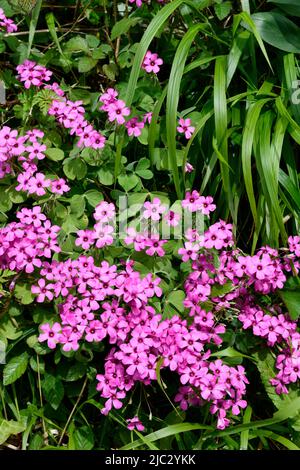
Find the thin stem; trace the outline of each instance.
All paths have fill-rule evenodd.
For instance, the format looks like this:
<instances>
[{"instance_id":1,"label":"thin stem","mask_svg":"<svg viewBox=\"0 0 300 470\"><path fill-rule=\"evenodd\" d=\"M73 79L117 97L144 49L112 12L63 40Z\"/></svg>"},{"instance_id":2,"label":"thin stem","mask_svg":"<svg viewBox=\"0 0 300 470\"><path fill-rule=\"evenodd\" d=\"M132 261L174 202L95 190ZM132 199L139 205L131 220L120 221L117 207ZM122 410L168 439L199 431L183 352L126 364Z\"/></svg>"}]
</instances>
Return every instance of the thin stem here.
<instances>
[{"instance_id":1,"label":"thin stem","mask_svg":"<svg viewBox=\"0 0 300 470\"><path fill-rule=\"evenodd\" d=\"M37 353L37 367L38 383L39 395L41 408L43 408L43 401L41 385L40 370L40 368L39 357ZM46 426L43 415L42 417L43 434L44 440L45 445L48 445L48 439L47 441L48 435Z\"/></svg>"},{"instance_id":2,"label":"thin stem","mask_svg":"<svg viewBox=\"0 0 300 470\"><path fill-rule=\"evenodd\" d=\"M86 377L81 390L74 406L69 416L65 426L60 437L58 444L58 446L60 446L63 440L65 434L72 418L79 403L82 397L88 381L88 377Z\"/></svg>"}]
</instances>

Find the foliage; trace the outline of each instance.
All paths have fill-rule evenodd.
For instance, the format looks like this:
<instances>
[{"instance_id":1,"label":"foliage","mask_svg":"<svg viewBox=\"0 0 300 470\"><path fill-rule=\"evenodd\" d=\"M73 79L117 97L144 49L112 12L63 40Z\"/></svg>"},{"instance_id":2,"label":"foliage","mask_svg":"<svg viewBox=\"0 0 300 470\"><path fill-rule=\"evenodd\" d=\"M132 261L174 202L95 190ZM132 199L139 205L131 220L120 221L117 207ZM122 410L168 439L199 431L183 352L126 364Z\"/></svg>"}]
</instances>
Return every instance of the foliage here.
<instances>
[{"instance_id":1,"label":"foliage","mask_svg":"<svg viewBox=\"0 0 300 470\"><path fill-rule=\"evenodd\" d=\"M5 100L1 100L1 128L16 129L21 151L7 156L7 149L0 139L0 230L2 239L17 221L29 226L17 228L29 237L35 251L34 262L7 264L7 244L0 242L0 365L4 348L6 363L1 365L0 445L26 449L163 449L299 449L299 394L296 381L288 386L290 394L278 393L270 382L278 373L281 356L292 343L299 315L299 247L300 201L297 153L300 140L299 87L298 70L300 7L297 0L247 1L194 0L144 1L139 9L133 1L65 0L56 6L53 2L2 0L1 7L18 28L0 22L0 99L5 86ZM82 341L79 348L69 350L40 341L41 326L61 322L61 305L66 294L75 295L76 283L64 294L50 290L49 297L37 299L43 292L41 267L68 266L83 256L92 256L99 267L104 260L122 272L125 260L132 260L140 277L160 278L161 294L148 295L149 306L166 321L178 318L190 328L194 321L187 306L187 278L196 271L192 258L183 259L185 243L176 233L163 244L163 257L144 248L136 250L122 238L113 243L92 239L103 216L96 216L105 201L116 206L118 225L122 220L126 200L130 225L138 230L140 212L158 199L170 210L180 214L188 190L212 196L216 209L202 213L203 230L206 235L222 219L231 223L232 237L224 249L236 264L247 253L268 256L283 280L268 271L263 288L254 274L245 269L238 281L227 273L219 247L201 246L214 268L205 268L213 289L197 304L204 311L213 311L218 324L226 325L226 332L217 333L223 344L209 344L212 358L235 370L242 364L246 369L248 407L230 416L230 425L216 429L216 419L210 412L209 402L183 409L173 400L181 384L158 356L155 365L156 380L150 386L138 381L124 407L102 414L107 398L97 393L97 374L101 374L113 341L110 335L102 341ZM244 287L258 309L271 319L283 313L290 336L272 340L265 334L255 334L255 321L250 328L241 317L244 313L237 291ZM37 235L40 228L25 221L24 207L45 215L53 231L51 248ZM130 112L121 123L102 96L113 88ZM146 431L128 429L127 417L138 415ZM25 61L43 66L33 71L40 83L33 83ZM158 57L149 57L159 72L148 72L145 57L149 50ZM65 98L73 110L56 111L55 103ZM256 248L268 245L277 251L264 253ZM28 138L33 128L43 132L40 136ZM167 234L169 226L164 218L161 228ZM88 129L86 136L80 126L83 119ZM36 164L35 174L23 177ZM75 111L78 129L72 124ZM84 247L84 236L92 238Z\"/></svg>"}]
</instances>

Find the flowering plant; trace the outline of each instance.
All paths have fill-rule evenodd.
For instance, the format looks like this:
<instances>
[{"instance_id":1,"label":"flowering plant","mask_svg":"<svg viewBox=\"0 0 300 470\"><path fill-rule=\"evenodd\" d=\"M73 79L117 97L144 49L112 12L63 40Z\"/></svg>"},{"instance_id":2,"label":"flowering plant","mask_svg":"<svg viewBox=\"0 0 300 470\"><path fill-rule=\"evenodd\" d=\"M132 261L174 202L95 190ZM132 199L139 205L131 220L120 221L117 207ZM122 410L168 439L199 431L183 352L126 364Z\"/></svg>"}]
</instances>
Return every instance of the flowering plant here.
<instances>
[{"instance_id":1,"label":"flowering plant","mask_svg":"<svg viewBox=\"0 0 300 470\"><path fill-rule=\"evenodd\" d=\"M300 357L300 335L298 326L300 250L298 177L289 138L297 139L298 126L276 94L276 102L268 81L260 90L241 92L235 51L250 38L252 24L246 12L235 12L231 2L214 2L213 15L203 2L129 0L126 4L108 1L106 8L95 2L74 2L74 25L82 21L82 31L60 28L53 13L36 1L32 14L12 9L6 1L0 11L0 48L12 59L8 70L0 71L5 97L0 135L0 362L3 373L0 411L5 431L1 444L14 445L14 437L23 432L22 448L111 448L151 447L154 431L159 448L238 449L240 431L251 430L251 436L240 440L251 449L262 444L271 449L275 442L298 449ZM228 64L210 50L200 51L212 30L225 24L230 15L236 15L238 36L233 35ZM276 152L283 148L283 133L288 128L286 167L281 168ZM208 87L196 93L199 66ZM251 169L251 150L255 155L258 179L255 187ZM31 31L26 45L22 40L25 14ZM278 423L286 423L285 437L276 434ZM272 137L268 130L276 109L278 114ZM92 34L94 25L105 24L104 32ZM213 85L206 71L214 61ZM225 97L232 80L235 90L229 99ZM114 23L107 22L107 7L113 13ZM193 7L198 16L195 25L190 16ZM157 435L167 427L167 441ZM219 45L230 41L224 31ZM203 102L212 85L214 95ZM49 29L39 29L44 17ZM258 117L265 103L271 108ZM44 47L51 35L55 45ZM60 19L67 21L65 10ZM241 147L241 163L237 157Z\"/></svg>"}]
</instances>

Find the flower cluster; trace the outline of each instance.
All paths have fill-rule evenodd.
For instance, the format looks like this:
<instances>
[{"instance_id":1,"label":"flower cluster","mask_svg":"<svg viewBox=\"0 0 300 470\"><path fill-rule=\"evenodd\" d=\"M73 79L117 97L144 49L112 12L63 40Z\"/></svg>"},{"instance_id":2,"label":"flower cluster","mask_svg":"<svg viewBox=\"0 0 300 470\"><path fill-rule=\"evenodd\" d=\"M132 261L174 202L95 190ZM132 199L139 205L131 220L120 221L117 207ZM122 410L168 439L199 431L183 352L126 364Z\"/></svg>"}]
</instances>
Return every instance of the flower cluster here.
<instances>
[{"instance_id":1,"label":"flower cluster","mask_svg":"<svg viewBox=\"0 0 300 470\"><path fill-rule=\"evenodd\" d=\"M125 118L129 116L131 112L130 108L126 106L126 103L122 100L118 98L118 91L112 88L108 88L105 93L102 94L99 99L102 104L100 110L107 112L109 122L115 122L119 125L125 125L128 135L136 137L140 136L145 124L146 120L151 119L151 116L147 116L145 115L142 121L139 121L138 117L134 117L130 119L126 122Z\"/></svg>"},{"instance_id":2,"label":"flower cluster","mask_svg":"<svg viewBox=\"0 0 300 470\"><path fill-rule=\"evenodd\" d=\"M48 113L50 116L54 116L57 121L72 135L79 137L78 143L78 147L88 147L96 149L100 149L104 147L106 138L91 125L85 118L85 110L82 105L82 101L73 101L69 100L64 96L64 92L55 81L52 85L44 83L49 81L52 75L52 72L30 60L25 60L25 62L17 67L18 79L22 82L27 90L30 86L41 87L52 90L56 98L52 100Z\"/></svg>"},{"instance_id":3,"label":"flower cluster","mask_svg":"<svg viewBox=\"0 0 300 470\"><path fill-rule=\"evenodd\" d=\"M47 148L44 144L39 141L44 137L44 133L38 129L34 129L26 132L24 136L19 136L17 131L12 129L5 125L0 131L0 179L13 172L13 165L16 160L23 170L17 175L17 182L16 191L24 191L31 195L44 196L48 188L52 193L61 195L70 189L63 178L48 180L45 175L38 171L38 162L46 157L45 152Z\"/></svg>"},{"instance_id":4,"label":"flower cluster","mask_svg":"<svg viewBox=\"0 0 300 470\"><path fill-rule=\"evenodd\" d=\"M42 212L40 206L35 206L33 209L23 208L16 215L20 222L12 222L5 227L0 229L0 269L7 269L18 272L23 271L27 273L32 273L36 268L40 268L44 258L52 258L53 254L60 252L57 237L60 227L51 224L51 223Z\"/></svg>"},{"instance_id":5,"label":"flower cluster","mask_svg":"<svg viewBox=\"0 0 300 470\"><path fill-rule=\"evenodd\" d=\"M85 229L87 230L79 230L77 238L75 242L77 246L81 246L85 250L89 249L93 245L95 244L97 248L103 248L104 246L108 246L113 243L113 239L115 220L115 207L113 203L108 203L104 201L97 205L95 209L94 216L96 223L93 228L93 230Z\"/></svg>"},{"instance_id":6,"label":"flower cluster","mask_svg":"<svg viewBox=\"0 0 300 470\"><path fill-rule=\"evenodd\" d=\"M0 8L0 32L2 28L8 33L12 33L18 30L17 26L14 22L13 20L7 18L2 8Z\"/></svg>"},{"instance_id":7,"label":"flower cluster","mask_svg":"<svg viewBox=\"0 0 300 470\"><path fill-rule=\"evenodd\" d=\"M201 405L204 400L211 402L211 413L218 413L218 425L221 429L229 423L226 413L230 410L236 415L246 404L243 398L247 381L242 367L228 367L219 360L210 362L210 353L204 351L205 346L212 341L219 345L222 341L219 335L225 331L222 325L214 326L215 321L210 314L201 311L194 319L192 324L188 326L187 321L176 316L168 320L163 320L148 303L154 296L161 297L160 279L149 274L143 278L133 267L133 262L127 262L121 270L103 261L100 266L96 266L92 257L81 256L76 260L70 260L63 262L44 263L40 272L42 276L37 285L32 286L32 292L37 295L37 302L43 302L58 297L65 299L59 305L60 322L41 325L40 342L46 341L51 350L61 343L63 351L78 350L80 340L99 342L107 338L115 347L108 356L105 363L105 374L97 374L98 389L106 400L102 413L106 414L113 408L122 408L122 400L137 381L147 385L156 380L156 370L159 358L162 357L161 369L167 367L172 371L178 373L181 384L191 390L198 390L198 400Z\"/></svg>"},{"instance_id":8,"label":"flower cluster","mask_svg":"<svg viewBox=\"0 0 300 470\"><path fill-rule=\"evenodd\" d=\"M23 63L17 66L16 69L18 73L17 77L19 81L24 82L24 87L28 90L31 86L42 87L46 82L50 81L51 75L52 77L52 72L46 69L46 67L37 64L33 61L26 59Z\"/></svg>"},{"instance_id":9,"label":"flower cluster","mask_svg":"<svg viewBox=\"0 0 300 470\"><path fill-rule=\"evenodd\" d=\"M55 117L59 124L69 131L70 135L75 135L80 138L77 143L77 147L87 147L95 149L100 149L104 147L106 139L101 133L94 129L94 128L85 118L85 110L80 100L74 102L62 96L58 96L58 98L52 101L51 106L48 111L48 114Z\"/></svg>"}]
</instances>

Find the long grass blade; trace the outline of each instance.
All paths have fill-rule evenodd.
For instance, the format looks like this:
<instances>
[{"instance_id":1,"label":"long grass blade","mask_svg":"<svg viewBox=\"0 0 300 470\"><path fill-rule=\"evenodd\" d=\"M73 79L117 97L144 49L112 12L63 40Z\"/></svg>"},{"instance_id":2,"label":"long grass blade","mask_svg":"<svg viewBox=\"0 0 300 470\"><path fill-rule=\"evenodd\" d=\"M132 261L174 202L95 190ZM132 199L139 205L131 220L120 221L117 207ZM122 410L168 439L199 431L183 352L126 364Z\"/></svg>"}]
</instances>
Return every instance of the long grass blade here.
<instances>
[{"instance_id":1,"label":"long grass blade","mask_svg":"<svg viewBox=\"0 0 300 470\"><path fill-rule=\"evenodd\" d=\"M169 160L171 166L177 197L181 199L181 192L176 151L176 138L177 114L180 92L180 86L184 70L185 63L192 43L198 33L206 28L206 24L198 24L189 29L181 41L176 51L170 74L168 90L167 96L166 115L167 139Z\"/></svg>"},{"instance_id":2,"label":"long grass blade","mask_svg":"<svg viewBox=\"0 0 300 470\"><path fill-rule=\"evenodd\" d=\"M31 57L30 56L34 38L37 25L42 5L42 0L37 0L37 2L32 12L32 13L29 30L28 48L27 51L27 58Z\"/></svg>"}]
</instances>

